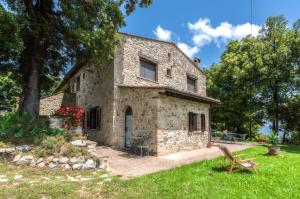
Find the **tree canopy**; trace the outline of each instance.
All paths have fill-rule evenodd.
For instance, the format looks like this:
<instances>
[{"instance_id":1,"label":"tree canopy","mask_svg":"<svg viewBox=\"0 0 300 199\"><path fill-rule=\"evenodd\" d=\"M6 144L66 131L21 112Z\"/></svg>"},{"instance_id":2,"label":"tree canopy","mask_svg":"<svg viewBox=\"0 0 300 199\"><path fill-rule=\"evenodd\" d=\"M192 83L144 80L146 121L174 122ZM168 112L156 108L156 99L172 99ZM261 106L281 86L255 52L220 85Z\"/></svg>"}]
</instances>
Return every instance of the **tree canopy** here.
<instances>
[{"instance_id":1,"label":"tree canopy","mask_svg":"<svg viewBox=\"0 0 300 199\"><path fill-rule=\"evenodd\" d=\"M217 128L219 126L238 132L245 132L252 136L256 129L266 121L271 121L273 130L277 132L280 130L280 116L283 111L284 106L295 94L299 93L299 73L300 61L299 49L300 45L299 28L299 19L294 23L293 28L288 28L286 19L281 16L268 18L266 22L262 28L258 37L249 36L240 40L231 41L227 46L226 50L222 55L220 63L214 65L209 69L205 71L208 76L208 94L220 99L223 103L220 107L214 108L212 119Z\"/></svg>"},{"instance_id":2,"label":"tree canopy","mask_svg":"<svg viewBox=\"0 0 300 199\"><path fill-rule=\"evenodd\" d=\"M125 25L122 9L124 8L128 15L135 9L137 4L141 7L146 7L151 4L152 0L122 0L118 1L112 0L2 0L1 3L6 5L6 8L0 7L0 18L1 24L0 31L4 44L0 46L1 58L0 67L15 71L20 74L20 79L23 89L23 96L21 106L21 113L27 112L33 117L37 117L39 110L39 102L40 92L42 88L48 85L47 79L47 75L58 76L65 71L67 65L73 64L79 62L90 62L95 63L99 67L113 57L115 47L119 41L119 37L118 32L119 28Z\"/></svg>"}]
</instances>

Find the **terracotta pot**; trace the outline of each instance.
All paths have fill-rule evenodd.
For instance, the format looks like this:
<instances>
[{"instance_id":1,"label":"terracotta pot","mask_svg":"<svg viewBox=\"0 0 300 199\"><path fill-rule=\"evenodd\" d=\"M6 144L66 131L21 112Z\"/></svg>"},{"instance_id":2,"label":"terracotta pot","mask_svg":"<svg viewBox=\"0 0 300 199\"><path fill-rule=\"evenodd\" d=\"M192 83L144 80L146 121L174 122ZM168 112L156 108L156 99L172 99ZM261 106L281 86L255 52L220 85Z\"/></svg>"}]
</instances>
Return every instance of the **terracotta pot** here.
<instances>
[{"instance_id":1,"label":"terracotta pot","mask_svg":"<svg viewBox=\"0 0 300 199\"><path fill-rule=\"evenodd\" d=\"M271 146L270 145L268 154L271 155L276 156L280 154L280 147L275 146Z\"/></svg>"}]
</instances>

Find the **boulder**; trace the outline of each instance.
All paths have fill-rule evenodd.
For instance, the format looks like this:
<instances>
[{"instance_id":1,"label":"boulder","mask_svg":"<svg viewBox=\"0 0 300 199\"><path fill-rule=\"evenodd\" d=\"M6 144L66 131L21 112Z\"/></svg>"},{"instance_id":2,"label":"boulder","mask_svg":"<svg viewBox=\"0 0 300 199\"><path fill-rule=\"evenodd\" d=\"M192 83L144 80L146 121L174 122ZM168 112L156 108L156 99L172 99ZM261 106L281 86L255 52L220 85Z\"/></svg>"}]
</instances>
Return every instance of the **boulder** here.
<instances>
[{"instance_id":1,"label":"boulder","mask_svg":"<svg viewBox=\"0 0 300 199\"><path fill-rule=\"evenodd\" d=\"M42 168L46 166L47 165L43 162L41 162L38 164L37 165L38 168Z\"/></svg>"},{"instance_id":2,"label":"boulder","mask_svg":"<svg viewBox=\"0 0 300 199\"><path fill-rule=\"evenodd\" d=\"M20 154L16 154L18 155L15 155L12 162L14 163L18 162L21 158L22 156Z\"/></svg>"},{"instance_id":3,"label":"boulder","mask_svg":"<svg viewBox=\"0 0 300 199\"><path fill-rule=\"evenodd\" d=\"M72 141L71 144L75 146L82 147L86 147L87 145L85 141L83 140L74 140L76 141Z\"/></svg>"},{"instance_id":4,"label":"boulder","mask_svg":"<svg viewBox=\"0 0 300 199\"><path fill-rule=\"evenodd\" d=\"M34 157L31 155L26 155L22 157L19 159L20 160L16 162L16 164L21 165L29 165L34 161Z\"/></svg>"},{"instance_id":5,"label":"boulder","mask_svg":"<svg viewBox=\"0 0 300 199\"><path fill-rule=\"evenodd\" d=\"M29 166L34 167L36 167L36 161L34 160L32 160Z\"/></svg>"},{"instance_id":6,"label":"boulder","mask_svg":"<svg viewBox=\"0 0 300 199\"><path fill-rule=\"evenodd\" d=\"M104 169L105 170L109 168L109 164L107 159L104 159L100 161L99 167L100 169Z\"/></svg>"},{"instance_id":7,"label":"boulder","mask_svg":"<svg viewBox=\"0 0 300 199\"><path fill-rule=\"evenodd\" d=\"M70 170L72 167L68 164L64 164L62 165L63 167L62 166L63 170Z\"/></svg>"},{"instance_id":8,"label":"boulder","mask_svg":"<svg viewBox=\"0 0 300 199\"><path fill-rule=\"evenodd\" d=\"M28 152L30 149L31 148L27 145L20 145L16 147L16 150L23 152Z\"/></svg>"},{"instance_id":9,"label":"boulder","mask_svg":"<svg viewBox=\"0 0 300 199\"><path fill-rule=\"evenodd\" d=\"M16 150L15 152L15 148L11 147L9 148L1 148L0 151L0 155L1 157L10 158L14 157Z\"/></svg>"},{"instance_id":10,"label":"boulder","mask_svg":"<svg viewBox=\"0 0 300 199\"><path fill-rule=\"evenodd\" d=\"M55 158L51 161L54 162L59 162L59 158Z\"/></svg>"},{"instance_id":11,"label":"boulder","mask_svg":"<svg viewBox=\"0 0 300 199\"><path fill-rule=\"evenodd\" d=\"M43 158L39 158L36 162L36 164L40 164L39 163L43 162Z\"/></svg>"},{"instance_id":12,"label":"boulder","mask_svg":"<svg viewBox=\"0 0 300 199\"><path fill-rule=\"evenodd\" d=\"M83 164L77 163L73 165L72 168L74 170L80 170L83 166Z\"/></svg>"},{"instance_id":13,"label":"boulder","mask_svg":"<svg viewBox=\"0 0 300 199\"><path fill-rule=\"evenodd\" d=\"M55 156L50 156L46 158L44 162L47 164L48 164L53 161L54 157Z\"/></svg>"},{"instance_id":14,"label":"boulder","mask_svg":"<svg viewBox=\"0 0 300 199\"><path fill-rule=\"evenodd\" d=\"M74 164L78 163L77 157L73 157L69 159L69 164L73 165Z\"/></svg>"},{"instance_id":15,"label":"boulder","mask_svg":"<svg viewBox=\"0 0 300 199\"><path fill-rule=\"evenodd\" d=\"M50 166L48 167L52 169L57 167L59 165L55 162L51 162L48 166Z\"/></svg>"},{"instance_id":16,"label":"boulder","mask_svg":"<svg viewBox=\"0 0 300 199\"><path fill-rule=\"evenodd\" d=\"M59 160L60 165L61 164L65 164L68 163L69 159L70 158L64 157L60 157Z\"/></svg>"},{"instance_id":17,"label":"boulder","mask_svg":"<svg viewBox=\"0 0 300 199\"><path fill-rule=\"evenodd\" d=\"M96 161L95 161L92 159L88 159L83 166L83 169L95 169L96 167Z\"/></svg>"}]
</instances>

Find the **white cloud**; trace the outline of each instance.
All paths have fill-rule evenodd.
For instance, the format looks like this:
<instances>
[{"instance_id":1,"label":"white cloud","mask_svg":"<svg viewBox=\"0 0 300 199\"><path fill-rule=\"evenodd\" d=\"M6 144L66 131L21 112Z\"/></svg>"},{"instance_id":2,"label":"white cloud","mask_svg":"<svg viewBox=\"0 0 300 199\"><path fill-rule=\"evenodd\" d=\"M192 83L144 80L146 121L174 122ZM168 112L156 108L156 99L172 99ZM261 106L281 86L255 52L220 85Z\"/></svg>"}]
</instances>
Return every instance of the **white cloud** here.
<instances>
[{"instance_id":1,"label":"white cloud","mask_svg":"<svg viewBox=\"0 0 300 199\"><path fill-rule=\"evenodd\" d=\"M193 58L194 55L199 52L199 48L196 46L192 47L184 43L178 42L180 43L177 43L178 46L188 57Z\"/></svg>"},{"instance_id":2,"label":"white cloud","mask_svg":"<svg viewBox=\"0 0 300 199\"><path fill-rule=\"evenodd\" d=\"M163 29L159 24L154 32L153 30L153 32L156 36L158 39L166 41L170 41L171 39L172 32L166 29Z\"/></svg>"},{"instance_id":3,"label":"white cloud","mask_svg":"<svg viewBox=\"0 0 300 199\"><path fill-rule=\"evenodd\" d=\"M233 25L227 22L223 22L218 26L214 28L211 24L210 20L207 18L201 18L195 23L188 23L188 27L193 33L193 37L192 39L195 45L199 47L199 48L212 42L216 43L218 47L219 46L221 42L225 42L232 39L240 39L246 36L251 34L251 25L250 23L246 23L238 25ZM252 25L252 32L253 36L257 36L260 28L262 28L260 26L253 24Z\"/></svg>"}]
</instances>

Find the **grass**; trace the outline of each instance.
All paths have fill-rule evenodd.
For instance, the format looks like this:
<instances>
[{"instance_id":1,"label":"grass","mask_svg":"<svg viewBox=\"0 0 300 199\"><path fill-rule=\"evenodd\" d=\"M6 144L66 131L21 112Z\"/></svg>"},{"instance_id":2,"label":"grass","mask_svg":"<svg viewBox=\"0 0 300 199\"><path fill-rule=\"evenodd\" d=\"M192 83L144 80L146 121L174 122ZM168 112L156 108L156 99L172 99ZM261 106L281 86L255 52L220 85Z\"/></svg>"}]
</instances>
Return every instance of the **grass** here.
<instances>
[{"instance_id":1,"label":"grass","mask_svg":"<svg viewBox=\"0 0 300 199\"><path fill-rule=\"evenodd\" d=\"M0 198L40 198L44 195L48 198L154 198L242 198L300 198L300 147L290 146L286 146L282 147L282 157L272 157L264 155L268 148L260 146L245 150L239 153L245 154L245 158L254 157L261 165L258 169L258 174L246 171L229 174L221 168L221 158L204 161L184 166L178 168L128 180L121 180L115 177L112 181L104 182L103 172L86 171L82 172L67 173L51 169L38 170L27 167L19 167L11 166L4 162L0 163L0 179L3 174L10 180L6 183L0 183ZM92 178L92 180L74 182L69 180L66 176L71 176L77 179L79 175L83 178ZM18 181L13 179L17 174L24 175L22 179ZM45 177L49 178L47 181Z\"/></svg>"},{"instance_id":2,"label":"grass","mask_svg":"<svg viewBox=\"0 0 300 199\"><path fill-rule=\"evenodd\" d=\"M267 147L257 147L245 150L239 153L245 154L246 158L255 157L256 161L262 165L258 168L258 174L247 171L229 174L221 168L221 158L199 162L171 170L161 172L137 178L127 181L122 181L118 180L114 181L106 187L107 195L113 198L204 198L280 198L300 198L300 147L287 146L282 148L282 157L274 157L266 156Z\"/></svg>"}]
</instances>

